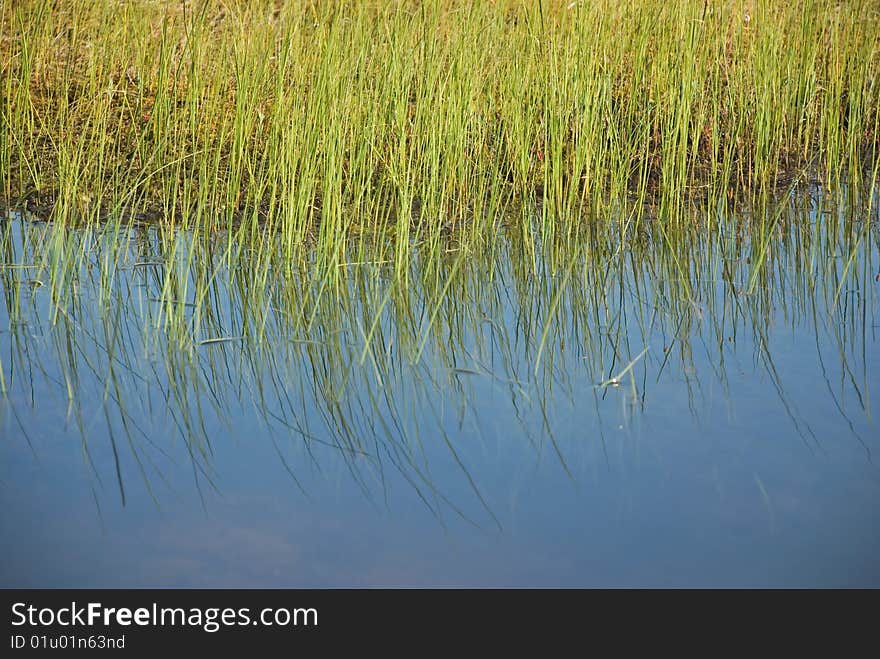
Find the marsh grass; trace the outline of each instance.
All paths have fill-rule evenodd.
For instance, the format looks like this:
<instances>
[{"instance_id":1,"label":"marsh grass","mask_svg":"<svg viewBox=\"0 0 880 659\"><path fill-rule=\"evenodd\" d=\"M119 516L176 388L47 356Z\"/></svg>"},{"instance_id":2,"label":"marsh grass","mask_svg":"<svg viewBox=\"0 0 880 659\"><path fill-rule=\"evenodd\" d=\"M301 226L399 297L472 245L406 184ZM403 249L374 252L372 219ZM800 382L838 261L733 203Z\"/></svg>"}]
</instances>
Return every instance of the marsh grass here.
<instances>
[{"instance_id":1,"label":"marsh grass","mask_svg":"<svg viewBox=\"0 0 880 659\"><path fill-rule=\"evenodd\" d=\"M449 235L476 250L487 247L501 220L545 240L580 234L590 222L641 223L643 216L659 217L673 234L692 217L691 204L713 211L721 203L768 194L793 181L820 179L828 186L876 181L880 132L880 9L870 0L773 2L769 0L536 2L394 1L330 2L23 1L2 3L0 169L5 203L76 226L104 221L158 223L165 229L223 230L236 242L263 240L266 228L293 261L304 259L302 245L314 246L328 272L347 262L390 260L405 277L413 242L445 249ZM539 218L515 211L538 203Z\"/></svg>"},{"instance_id":2,"label":"marsh grass","mask_svg":"<svg viewBox=\"0 0 880 659\"><path fill-rule=\"evenodd\" d=\"M2 3L0 130L0 272L6 317L0 373L6 421L28 434L15 413L22 395L36 409L38 381L59 388L81 437L85 461L95 473L87 429L102 414L116 465L116 486L126 498L122 464L131 463L149 487L162 479L164 420L183 440L200 487L213 487L211 429L252 405L294 481L302 466L289 450L293 442L311 459L321 445L337 451L366 491L390 466L400 471L430 509L470 514L434 486L426 457L432 427L489 521L497 521L467 469L468 459L456 429L481 423L472 392L490 388L538 450L552 452L566 471L569 456L558 433L559 412L623 393L633 410L644 408L651 388L674 374L696 412L707 376L693 376L696 350L711 353L709 380L726 389L731 360L750 359L766 373L801 439L815 444L809 427L787 401L784 378L773 366L772 328L811 318L818 338L838 348L841 378L825 382L842 415L870 414L866 349L876 305L871 284L877 271L880 12L869 0L846 2L516 2L76 2L24 1ZM861 412L844 407L854 390Z\"/></svg>"}]
</instances>

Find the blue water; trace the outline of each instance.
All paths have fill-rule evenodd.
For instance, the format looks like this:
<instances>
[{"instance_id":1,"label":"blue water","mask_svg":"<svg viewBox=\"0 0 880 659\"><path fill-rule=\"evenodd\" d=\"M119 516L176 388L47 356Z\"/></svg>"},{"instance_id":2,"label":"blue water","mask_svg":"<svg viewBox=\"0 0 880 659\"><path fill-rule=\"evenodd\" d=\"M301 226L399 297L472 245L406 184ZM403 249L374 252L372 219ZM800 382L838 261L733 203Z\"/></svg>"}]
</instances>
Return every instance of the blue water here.
<instances>
[{"instance_id":1,"label":"blue water","mask_svg":"<svg viewBox=\"0 0 880 659\"><path fill-rule=\"evenodd\" d=\"M692 292L683 294L658 248L569 265L538 256L525 271L512 244L484 259L411 284L409 300L390 294L382 266L353 266L343 288L327 294L308 335L294 334L286 319L309 306L282 281L251 289L243 268L216 266L206 312L187 329L189 342L161 325L162 281L170 265L131 265L177 258L160 252L158 238L141 236L107 259L107 239L100 239L73 278L75 293L56 314L50 278L53 228L13 218L5 226L0 358L7 392L0 402L0 586L12 587L656 586L880 586L880 440L874 400L880 385L877 223L818 229L814 221L781 233L750 292L754 244L706 249L687 267ZM261 333L253 332L253 316L267 321ZM380 317L366 350L371 320Z\"/></svg>"}]
</instances>

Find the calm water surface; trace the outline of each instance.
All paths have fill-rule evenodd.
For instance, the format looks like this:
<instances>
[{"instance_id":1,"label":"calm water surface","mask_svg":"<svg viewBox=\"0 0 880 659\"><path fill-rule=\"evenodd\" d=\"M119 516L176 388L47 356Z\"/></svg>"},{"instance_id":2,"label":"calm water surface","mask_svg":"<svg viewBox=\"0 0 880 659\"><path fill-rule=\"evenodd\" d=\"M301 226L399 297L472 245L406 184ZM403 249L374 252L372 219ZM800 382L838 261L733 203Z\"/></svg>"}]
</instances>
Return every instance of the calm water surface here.
<instances>
[{"instance_id":1,"label":"calm water surface","mask_svg":"<svg viewBox=\"0 0 880 659\"><path fill-rule=\"evenodd\" d=\"M0 361L6 393L0 401L0 585L5 587L244 586L880 586L880 446L876 399L880 385L877 214L820 207L816 199L795 204L761 237L731 219L708 238L670 243L648 237L630 248L607 239L570 250L536 249L509 235L479 253L450 252L437 261L415 258L407 285L393 286L389 264L339 263L330 277L312 260L295 269L204 237L161 238L150 228L110 234L67 232L12 216L1 225L3 303L0 307Z\"/></svg>"}]
</instances>

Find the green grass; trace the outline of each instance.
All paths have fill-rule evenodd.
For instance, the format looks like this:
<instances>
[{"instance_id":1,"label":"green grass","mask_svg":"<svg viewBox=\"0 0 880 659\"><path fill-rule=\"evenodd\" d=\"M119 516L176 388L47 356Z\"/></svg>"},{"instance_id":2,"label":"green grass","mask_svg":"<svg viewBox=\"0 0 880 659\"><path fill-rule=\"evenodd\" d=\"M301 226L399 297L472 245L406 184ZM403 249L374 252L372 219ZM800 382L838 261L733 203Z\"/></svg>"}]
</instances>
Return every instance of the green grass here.
<instances>
[{"instance_id":1,"label":"green grass","mask_svg":"<svg viewBox=\"0 0 880 659\"><path fill-rule=\"evenodd\" d=\"M221 2L0 0L0 318L0 423L28 435L17 410L67 403L63 422L77 426L90 470L95 423L108 431L121 498L127 497L119 462L134 460L151 494L166 457L156 436L179 435L190 454L198 486L212 487L212 436L208 429L255 411L294 480L302 467L290 447L333 446L360 483L384 482L383 468L399 469L433 511L457 504L434 486L425 446L440 437L489 518L495 518L467 469L468 441L451 429L478 422L481 391L504 401L526 440L553 451L568 472L558 415L626 393L620 424L633 422L659 387L682 387L694 415L719 386L725 393L750 362L774 388L798 435L811 446L818 440L787 399L792 375L778 373L771 344L812 326L827 388L845 419L870 417L870 347L876 304L880 114L880 9L876 2L668 1Z\"/></svg>"},{"instance_id":2,"label":"green grass","mask_svg":"<svg viewBox=\"0 0 880 659\"><path fill-rule=\"evenodd\" d=\"M576 2L465 1L253 2L81 1L19 0L0 4L0 197L60 223L81 226L105 221L158 223L166 229L225 230L237 241L262 240L267 231L292 260L303 257L302 246L317 246L318 257L327 268L351 261L390 259L404 277L413 241L445 250L451 236L479 250L503 219L544 239L581 233L590 221L641 223L643 216L659 217L673 234L694 215L686 210L696 201L703 209L766 194L792 182L819 177L828 186L872 184L877 177L880 118L880 7L871 0L842 2L747 0L596 0ZM539 208L537 221L517 208Z\"/></svg>"}]
</instances>

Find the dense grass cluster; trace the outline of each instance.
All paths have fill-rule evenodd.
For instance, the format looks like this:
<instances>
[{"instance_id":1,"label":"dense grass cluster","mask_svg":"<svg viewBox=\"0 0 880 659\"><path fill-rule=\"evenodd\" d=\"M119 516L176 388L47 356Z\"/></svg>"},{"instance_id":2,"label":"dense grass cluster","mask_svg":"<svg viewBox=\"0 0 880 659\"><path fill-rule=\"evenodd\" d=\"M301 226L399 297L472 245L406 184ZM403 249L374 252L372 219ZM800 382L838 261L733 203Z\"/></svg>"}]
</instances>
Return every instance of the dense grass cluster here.
<instances>
[{"instance_id":1,"label":"dense grass cluster","mask_svg":"<svg viewBox=\"0 0 880 659\"><path fill-rule=\"evenodd\" d=\"M880 7L873 1L762 0L414 1L365 0L356 2L21 0L1 3L0 192L9 205L23 205L63 222L80 224L112 217L150 220L177 227L276 231L287 246L316 241L331 255L352 238L381 235L435 240L452 229L477 238L495 229L499 217L526 201L545 225L576 232L586 217L622 217L621 208L641 211L647 203L659 217L680 218L685 204L696 198L713 207L732 194L766 192L797 179L820 176L828 184L876 178L880 115Z\"/></svg>"}]
</instances>

